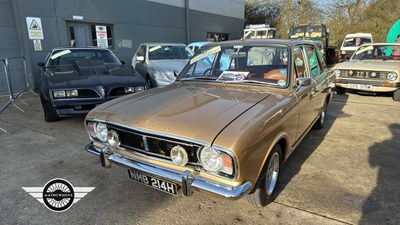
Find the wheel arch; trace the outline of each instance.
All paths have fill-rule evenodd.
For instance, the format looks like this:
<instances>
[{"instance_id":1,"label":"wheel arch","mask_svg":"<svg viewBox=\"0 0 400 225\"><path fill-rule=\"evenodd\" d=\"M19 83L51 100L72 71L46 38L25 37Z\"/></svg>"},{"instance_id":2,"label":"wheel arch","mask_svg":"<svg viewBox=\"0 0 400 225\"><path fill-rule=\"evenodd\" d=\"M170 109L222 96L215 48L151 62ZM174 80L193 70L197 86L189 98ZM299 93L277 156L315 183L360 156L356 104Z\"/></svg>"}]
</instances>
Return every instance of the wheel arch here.
<instances>
[{"instance_id":1,"label":"wheel arch","mask_svg":"<svg viewBox=\"0 0 400 225\"><path fill-rule=\"evenodd\" d=\"M289 149L288 138L287 134L283 132L282 132L277 135L277 136L272 143L267 149L267 153L264 158L263 161L261 169L258 174L257 179L254 185L252 185L252 189L249 193L253 193L257 188L265 175L267 169L267 165L266 164L269 156L273 148L277 145L279 145L281 149L281 163L283 163L286 159L289 153Z\"/></svg>"}]
</instances>

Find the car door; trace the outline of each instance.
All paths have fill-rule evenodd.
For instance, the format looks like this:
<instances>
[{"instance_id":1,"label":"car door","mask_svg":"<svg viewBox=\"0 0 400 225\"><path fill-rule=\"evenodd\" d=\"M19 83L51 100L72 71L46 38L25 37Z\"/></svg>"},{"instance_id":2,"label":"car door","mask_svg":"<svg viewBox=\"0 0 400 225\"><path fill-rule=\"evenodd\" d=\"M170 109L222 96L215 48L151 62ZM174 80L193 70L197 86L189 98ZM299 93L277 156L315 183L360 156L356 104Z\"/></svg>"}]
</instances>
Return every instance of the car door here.
<instances>
[{"instance_id":1,"label":"car door","mask_svg":"<svg viewBox=\"0 0 400 225\"><path fill-rule=\"evenodd\" d=\"M297 98L299 115L297 132L296 139L300 138L308 129L313 121L315 116L315 105L313 97L314 83L308 86L300 86L296 83L294 87L294 91ZM294 47L293 51L294 69L295 73L294 74L294 79L301 78L310 78L310 72L305 51L302 45Z\"/></svg>"},{"instance_id":2,"label":"car door","mask_svg":"<svg viewBox=\"0 0 400 225\"><path fill-rule=\"evenodd\" d=\"M312 79L314 84L314 88L312 92L312 100L315 107L314 118L318 117L325 102L326 91L328 90L326 80L328 72L321 59L322 54L319 53L317 48L311 45L309 45L304 47L305 51L308 61L310 73Z\"/></svg>"},{"instance_id":3,"label":"car door","mask_svg":"<svg viewBox=\"0 0 400 225\"><path fill-rule=\"evenodd\" d=\"M144 77L146 76L145 61L146 63L146 45L141 45L136 52L132 60L134 60L133 61L132 65L134 70L135 70ZM144 60L138 60L137 61L138 57L143 57Z\"/></svg>"}]
</instances>

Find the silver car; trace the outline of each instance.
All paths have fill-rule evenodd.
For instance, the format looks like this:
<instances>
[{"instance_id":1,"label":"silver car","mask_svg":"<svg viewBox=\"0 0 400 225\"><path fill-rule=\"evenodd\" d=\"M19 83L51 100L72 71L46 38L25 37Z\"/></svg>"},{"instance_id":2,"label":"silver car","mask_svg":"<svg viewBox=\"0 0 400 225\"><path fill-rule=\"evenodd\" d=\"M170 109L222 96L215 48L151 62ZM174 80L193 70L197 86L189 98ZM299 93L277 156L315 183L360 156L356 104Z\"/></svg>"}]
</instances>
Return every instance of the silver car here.
<instances>
[{"instance_id":1,"label":"silver car","mask_svg":"<svg viewBox=\"0 0 400 225\"><path fill-rule=\"evenodd\" d=\"M132 59L132 69L136 70L140 74L141 74L146 81L149 88L153 87L164 86L168 85L174 82L177 75L184 67L187 63L193 54L191 50L187 48L186 44L174 43L143 43L137 50Z\"/></svg>"}]
</instances>

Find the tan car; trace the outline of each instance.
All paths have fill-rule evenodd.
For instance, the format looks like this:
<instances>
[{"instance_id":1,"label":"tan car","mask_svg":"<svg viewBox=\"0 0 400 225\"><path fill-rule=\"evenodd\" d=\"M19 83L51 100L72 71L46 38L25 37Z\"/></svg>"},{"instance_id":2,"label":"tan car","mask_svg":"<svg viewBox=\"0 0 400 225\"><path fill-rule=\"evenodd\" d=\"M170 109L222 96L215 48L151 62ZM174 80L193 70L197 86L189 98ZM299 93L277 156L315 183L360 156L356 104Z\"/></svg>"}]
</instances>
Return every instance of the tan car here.
<instances>
[{"instance_id":1,"label":"tan car","mask_svg":"<svg viewBox=\"0 0 400 225\"><path fill-rule=\"evenodd\" d=\"M393 99L396 101L400 101L400 43L376 43L372 44L364 44L358 48L349 61L337 64L335 68L336 82L336 92L339 94L344 94L346 89L350 89L367 92L393 92Z\"/></svg>"},{"instance_id":2,"label":"tan car","mask_svg":"<svg viewBox=\"0 0 400 225\"><path fill-rule=\"evenodd\" d=\"M319 129L324 125L327 107L332 95L334 75L329 73L314 45L306 41L264 40L246 40L215 43L205 45L193 56L174 83L168 86L126 96L101 105L91 111L85 119L86 128L92 142L86 146L86 150L99 156L102 166L109 168L113 164L127 167L129 178L168 194L190 196L195 191L228 199L237 199L247 194L249 202L258 206L264 206L273 201L277 194L276 188L280 176L282 164L288 157L312 127ZM229 61L228 69L222 70L220 60Z\"/></svg>"}]
</instances>

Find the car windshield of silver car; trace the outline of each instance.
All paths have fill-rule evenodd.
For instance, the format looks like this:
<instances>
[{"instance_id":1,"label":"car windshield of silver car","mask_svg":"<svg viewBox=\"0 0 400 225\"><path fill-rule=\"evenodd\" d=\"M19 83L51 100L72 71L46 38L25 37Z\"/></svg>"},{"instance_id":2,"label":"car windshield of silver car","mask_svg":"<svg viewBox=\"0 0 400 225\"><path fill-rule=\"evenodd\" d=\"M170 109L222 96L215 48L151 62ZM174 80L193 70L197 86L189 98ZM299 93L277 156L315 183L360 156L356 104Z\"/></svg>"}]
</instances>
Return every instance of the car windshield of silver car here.
<instances>
[{"instance_id":1,"label":"car windshield of silver car","mask_svg":"<svg viewBox=\"0 0 400 225\"><path fill-rule=\"evenodd\" d=\"M162 60L181 59L188 59L192 56L192 52L185 46L165 46L157 45L155 46L150 46L149 50L148 51L148 56L149 60Z\"/></svg>"}]
</instances>

